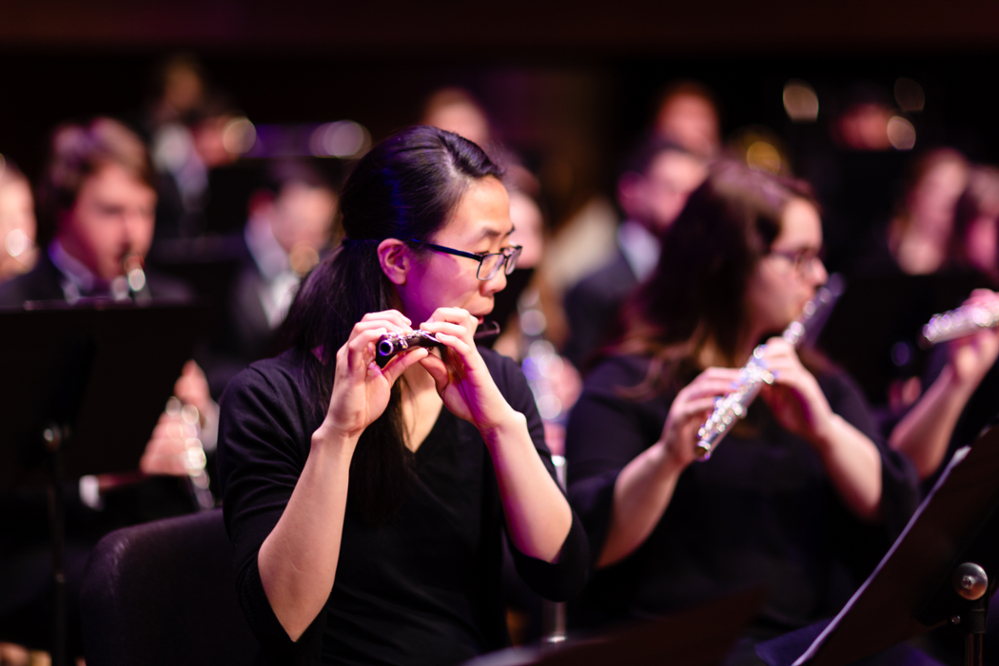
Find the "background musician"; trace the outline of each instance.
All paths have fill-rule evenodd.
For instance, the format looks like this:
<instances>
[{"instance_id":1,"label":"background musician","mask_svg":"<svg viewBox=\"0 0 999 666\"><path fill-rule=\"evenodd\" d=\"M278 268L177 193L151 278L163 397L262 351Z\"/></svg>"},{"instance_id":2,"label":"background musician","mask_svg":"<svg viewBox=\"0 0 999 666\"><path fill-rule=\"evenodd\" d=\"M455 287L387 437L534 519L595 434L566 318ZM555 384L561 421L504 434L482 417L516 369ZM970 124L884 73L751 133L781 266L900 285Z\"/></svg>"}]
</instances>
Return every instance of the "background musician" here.
<instances>
[{"instance_id":1,"label":"background musician","mask_svg":"<svg viewBox=\"0 0 999 666\"><path fill-rule=\"evenodd\" d=\"M32 268L37 256L35 241L37 229L34 207L34 202L29 181L13 163L0 158L0 283L24 273Z\"/></svg>"},{"instance_id":2,"label":"background musician","mask_svg":"<svg viewBox=\"0 0 999 666\"><path fill-rule=\"evenodd\" d=\"M985 427L993 423L999 414L999 400L996 392L999 387L999 370L994 366L999 353L999 328L985 328L968 336L949 341L938 348L931 357L927 378L927 390L893 429L889 438L891 447L907 455L915 465L921 480L934 478L956 449L973 442ZM987 289L974 290L963 305L979 305L999 309L999 295Z\"/></svg>"},{"instance_id":3,"label":"background musician","mask_svg":"<svg viewBox=\"0 0 999 666\"><path fill-rule=\"evenodd\" d=\"M153 175L144 145L130 130L114 120L100 117L87 125L64 125L53 134L51 159L40 192L42 220L49 223L45 247L32 271L0 285L0 307L19 307L27 301L59 301L73 303L102 300L121 302L160 299L183 301L190 295L185 285L151 272L130 272L141 266L153 236L156 199ZM188 470L184 462L188 448L194 444L190 427L179 413L163 414L140 459L140 473L152 477L141 483L122 487L117 476L91 477L67 490L67 545L65 563L67 586L69 649L78 656L83 652L77 597L90 550L104 534L119 527L191 511L195 506L186 485ZM0 638L35 647L46 647L49 637L50 564L45 497L40 492L0 495L0 588ZM174 392L185 403L195 405L207 425L215 410L203 374L193 361L186 364Z\"/></svg>"},{"instance_id":4,"label":"background musician","mask_svg":"<svg viewBox=\"0 0 999 666\"><path fill-rule=\"evenodd\" d=\"M583 393L569 420L566 444L570 500L586 526L597 571L576 609L576 623L591 626L671 612L757 585L768 587L769 597L728 663L758 663L751 644L837 612L907 520L917 498L912 471L903 458L881 444L863 398L848 378L818 358L799 353L777 334L795 320L827 276L821 260L822 236L818 210L806 185L725 162L715 167L666 234L658 268L623 311L620 334L585 380ZM697 432L718 397L730 392L756 344L766 341L763 358L774 379L709 461L693 464Z\"/></svg>"}]
</instances>

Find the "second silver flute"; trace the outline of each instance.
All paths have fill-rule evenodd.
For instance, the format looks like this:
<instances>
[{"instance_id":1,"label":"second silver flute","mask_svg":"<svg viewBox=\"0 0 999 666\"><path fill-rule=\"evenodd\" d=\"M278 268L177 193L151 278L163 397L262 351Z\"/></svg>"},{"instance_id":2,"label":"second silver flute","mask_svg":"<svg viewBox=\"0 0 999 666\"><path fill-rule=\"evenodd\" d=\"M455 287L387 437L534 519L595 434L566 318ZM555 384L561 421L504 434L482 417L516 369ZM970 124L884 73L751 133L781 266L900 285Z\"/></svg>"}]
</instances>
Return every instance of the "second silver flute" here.
<instances>
[{"instance_id":1,"label":"second silver flute","mask_svg":"<svg viewBox=\"0 0 999 666\"><path fill-rule=\"evenodd\" d=\"M698 442L695 449L695 454L701 461L709 459L715 448L729 432L736 422L744 418L750 405L765 384L771 384L774 378L763 362L763 352L766 345L759 345L754 350L748 362L740 371L737 387L731 392L716 400L714 411L698 430ZM783 339L795 346L799 344L804 336L808 322L813 319L818 311L834 301L834 292L826 287L821 287L813 299L806 303L799 319L789 325L782 334Z\"/></svg>"},{"instance_id":2,"label":"second silver flute","mask_svg":"<svg viewBox=\"0 0 999 666\"><path fill-rule=\"evenodd\" d=\"M950 311L935 315L930 320L923 328L920 342L922 347L926 347L939 343L971 335L984 328L991 328L999 326L999 304L969 304Z\"/></svg>"}]
</instances>

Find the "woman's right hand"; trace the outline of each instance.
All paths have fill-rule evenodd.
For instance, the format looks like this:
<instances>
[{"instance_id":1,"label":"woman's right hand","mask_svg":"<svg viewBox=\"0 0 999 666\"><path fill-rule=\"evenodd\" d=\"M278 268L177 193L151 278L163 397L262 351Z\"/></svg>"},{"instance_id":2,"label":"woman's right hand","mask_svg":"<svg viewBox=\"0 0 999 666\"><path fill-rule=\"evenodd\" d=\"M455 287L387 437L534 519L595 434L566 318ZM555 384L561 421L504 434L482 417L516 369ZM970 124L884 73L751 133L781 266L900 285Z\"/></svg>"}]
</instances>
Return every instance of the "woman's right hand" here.
<instances>
[{"instance_id":1,"label":"woman's right hand","mask_svg":"<svg viewBox=\"0 0 999 666\"><path fill-rule=\"evenodd\" d=\"M324 432L336 434L354 442L366 428L384 412L390 399L392 385L408 368L423 359L428 353L427 348L417 347L397 355L381 369L375 361L376 346L380 337L388 333L412 333L411 321L395 309L381 312L367 314L353 328L347 342L337 351L334 384L327 415L317 434Z\"/></svg>"},{"instance_id":2,"label":"woman's right hand","mask_svg":"<svg viewBox=\"0 0 999 666\"><path fill-rule=\"evenodd\" d=\"M683 469L694 461L698 429L710 415L714 407L716 399L733 391L741 370L712 367L705 370L678 393L671 406L663 429L660 441L663 448L667 464Z\"/></svg>"}]
</instances>

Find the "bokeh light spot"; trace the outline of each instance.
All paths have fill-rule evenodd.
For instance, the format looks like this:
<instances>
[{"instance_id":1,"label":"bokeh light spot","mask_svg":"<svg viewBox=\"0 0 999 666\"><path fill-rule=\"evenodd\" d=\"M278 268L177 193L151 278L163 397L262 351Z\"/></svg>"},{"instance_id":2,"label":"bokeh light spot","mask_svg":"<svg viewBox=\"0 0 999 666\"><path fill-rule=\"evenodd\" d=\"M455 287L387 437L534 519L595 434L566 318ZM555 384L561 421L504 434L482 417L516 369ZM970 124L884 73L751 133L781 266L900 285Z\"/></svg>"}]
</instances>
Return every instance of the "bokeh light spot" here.
<instances>
[{"instance_id":1,"label":"bokeh light spot","mask_svg":"<svg viewBox=\"0 0 999 666\"><path fill-rule=\"evenodd\" d=\"M819 102L817 94L813 87L806 82L799 80L790 80L785 85L783 91L783 101L784 107L790 119L794 122L813 122L817 119L819 111Z\"/></svg>"},{"instance_id":2,"label":"bokeh light spot","mask_svg":"<svg viewBox=\"0 0 999 666\"><path fill-rule=\"evenodd\" d=\"M313 155L323 157L351 158L359 156L369 148L371 142L370 135L365 127L353 121L347 120L342 120L318 126L310 138L310 150Z\"/></svg>"},{"instance_id":3,"label":"bokeh light spot","mask_svg":"<svg viewBox=\"0 0 999 666\"><path fill-rule=\"evenodd\" d=\"M233 155L242 155L250 150L256 142L257 136L256 128L250 120L244 117L242 118L236 118L228 122L223 130L222 139L223 145L227 152Z\"/></svg>"},{"instance_id":4,"label":"bokeh light spot","mask_svg":"<svg viewBox=\"0 0 999 666\"><path fill-rule=\"evenodd\" d=\"M899 116L893 116L888 122L887 129L888 139L892 146L897 150L910 150L915 146L916 140L916 131L912 123L906 119Z\"/></svg>"},{"instance_id":5,"label":"bokeh light spot","mask_svg":"<svg viewBox=\"0 0 999 666\"><path fill-rule=\"evenodd\" d=\"M756 141L749 146L746 155L746 162L751 168L774 174L781 173L782 162L779 151L775 147L769 143L764 141Z\"/></svg>"}]
</instances>

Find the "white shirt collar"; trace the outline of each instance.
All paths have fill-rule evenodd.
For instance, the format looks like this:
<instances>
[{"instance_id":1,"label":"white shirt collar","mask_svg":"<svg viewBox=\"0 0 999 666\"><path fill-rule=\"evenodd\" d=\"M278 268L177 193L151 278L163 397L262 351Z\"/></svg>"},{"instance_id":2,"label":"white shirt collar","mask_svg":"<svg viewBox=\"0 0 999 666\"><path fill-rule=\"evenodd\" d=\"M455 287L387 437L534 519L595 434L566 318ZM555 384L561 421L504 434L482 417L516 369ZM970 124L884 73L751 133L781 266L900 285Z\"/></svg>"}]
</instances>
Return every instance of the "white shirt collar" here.
<instances>
[{"instance_id":1,"label":"white shirt collar","mask_svg":"<svg viewBox=\"0 0 999 666\"><path fill-rule=\"evenodd\" d=\"M617 236L619 246L629 266L640 282L648 278L652 273L657 265L661 249L659 238L641 224L628 220L620 225Z\"/></svg>"}]
</instances>

